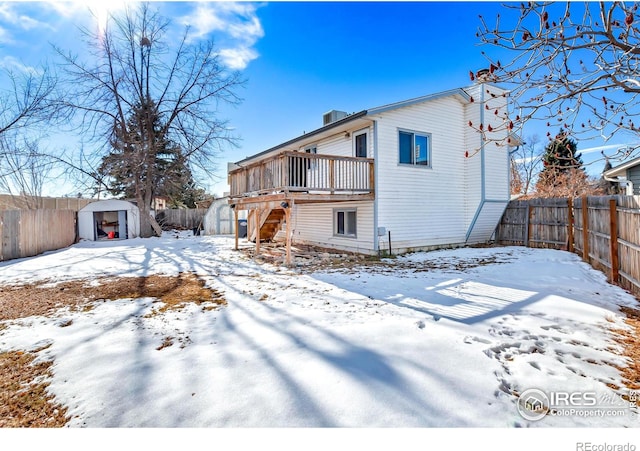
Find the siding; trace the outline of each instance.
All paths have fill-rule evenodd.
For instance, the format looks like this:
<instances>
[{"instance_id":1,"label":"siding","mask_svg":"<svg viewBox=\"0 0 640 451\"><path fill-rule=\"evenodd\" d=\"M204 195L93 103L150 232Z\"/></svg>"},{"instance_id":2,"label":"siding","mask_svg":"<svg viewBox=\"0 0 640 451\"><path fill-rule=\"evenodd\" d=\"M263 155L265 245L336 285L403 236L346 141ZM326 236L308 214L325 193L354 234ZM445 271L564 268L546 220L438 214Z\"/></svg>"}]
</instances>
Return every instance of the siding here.
<instances>
[{"instance_id":1,"label":"siding","mask_svg":"<svg viewBox=\"0 0 640 451\"><path fill-rule=\"evenodd\" d=\"M469 236L467 242L471 244L474 243L482 243L488 241L493 235L505 209L508 202L501 203L493 202L487 202L483 204Z\"/></svg>"},{"instance_id":2,"label":"siding","mask_svg":"<svg viewBox=\"0 0 640 451\"><path fill-rule=\"evenodd\" d=\"M344 202L324 204L306 204L294 206L292 222L292 242L312 244L324 247L340 249L348 251L373 254L374 250L373 202ZM349 238L334 236L333 223L333 217L334 209L357 209L356 223L357 238Z\"/></svg>"},{"instance_id":3,"label":"siding","mask_svg":"<svg viewBox=\"0 0 640 451\"><path fill-rule=\"evenodd\" d=\"M317 153L329 155L349 157L355 156L354 147L354 133L352 132L349 137L345 137L345 132L340 132L334 136L316 143ZM373 140L371 131L369 127L367 137L368 157L372 157L372 144ZM304 146L298 150L303 152L305 148L310 146ZM366 129L360 129L354 132L359 132Z\"/></svg>"},{"instance_id":4,"label":"siding","mask_svg":"<svg viewBox=\"0 0 640 451\"><path fill-rule=\"evenodd\" d=\"M468 144L472 156L468 160L466 175L469 181L467 196L468 200L466 214L469 226L467 242L476 243L490 240L510 197L509 176L509 147L505 141L508 132L504 115L506 110L507 98L502 96L503 90L487 85L477 85L468 91L475 101L467 106L467 117L477 128L481 123L485 131L484 135L468 126L467 134ZM491 126L492 132L488 131Z\"/></svg>"},{"instance_id":5,"label":"siding","mask_svg":"<svg viewBox=\"0 0 640 451\"><path fill-rule=\"evenodd\" d=\"M480 153L482 140L482 135L467 124L471 123L476 125L481 122L481 113L482 107L479 101L481 94L478 89L469 93L478 101L469 104L465 109L465 116L464 121L465 127L464 131L465 137L464 150L469 153L469 157L465 159L464 170L465 176L465 222L467 228L470 225L476 213L482 198L482 157Z\"/></svg>"},{"instance_id":6,"label":"siding","mask_svg":"<svg viewBox=\"0 0 640 451\"><path fill-rule=\"evenodd\" d=\"M640 165L627 169L627 179L633 183L633 194L636 195L640 194Z\"/></svg>"},{"instance_id":7,"label":"siding","mask_svg":"<svg viewBox=\"0 0 640 451\"><path fill-rule=\"evenodd\" d=\"M465 132L466 128L464 105L456 97L447 97L382 113L375 118L378 122L378 177L376 191L379 216L378 225L392 232L392 246L394 251L464 242L467 221L465 216ZM398 164L398 129L407 129L431 134L431 167L413 167Z\"/></svg>"}]
</instances>

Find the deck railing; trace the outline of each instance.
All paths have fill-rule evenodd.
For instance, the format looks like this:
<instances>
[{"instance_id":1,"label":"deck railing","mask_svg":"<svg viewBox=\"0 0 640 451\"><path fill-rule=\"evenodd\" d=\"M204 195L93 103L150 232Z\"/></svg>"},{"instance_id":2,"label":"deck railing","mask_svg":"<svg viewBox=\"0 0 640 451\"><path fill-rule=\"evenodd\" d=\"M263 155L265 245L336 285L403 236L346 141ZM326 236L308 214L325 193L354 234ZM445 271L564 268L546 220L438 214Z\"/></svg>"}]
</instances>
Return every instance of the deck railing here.
<instances>
[{"instance_id":1,"label":"deck railing","mask_svg":"<svg viewBox=\"0 0 640 451\"><path fill-rule=\"evenodd\" d=\"M240 167L229 172L231 197L254 195L282 192L318 192L334 194L345 194L372 193L374 189L374 159L346 157L286 151L274 157Z\"/></svg>"}]
</instances>

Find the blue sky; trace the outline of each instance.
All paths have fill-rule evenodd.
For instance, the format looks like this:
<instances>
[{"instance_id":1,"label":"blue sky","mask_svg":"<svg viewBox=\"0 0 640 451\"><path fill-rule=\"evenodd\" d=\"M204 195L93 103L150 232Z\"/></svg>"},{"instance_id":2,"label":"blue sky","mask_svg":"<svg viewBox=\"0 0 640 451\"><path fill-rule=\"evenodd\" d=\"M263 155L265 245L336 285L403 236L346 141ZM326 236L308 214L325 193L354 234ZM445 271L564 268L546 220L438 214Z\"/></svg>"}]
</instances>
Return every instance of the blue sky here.
<instances>
[{"instance_id":1,"label":"blue sky","mask_svg":"<svg viewBox=\"0 0 640 451\"><path fill-rule=\"evenodd\" d=\"M226 162L239 160L321 126L323 113L335 109L351 112L471 84L468 73L487 66L482 50L499 58L492 49L480 46L476 35L480 13L491 21L501 9L499 2L272 2L268 3L152 2L178 28L190 23L196 36L215 38L224 61L232 68L242 71L248 84L238 92L244 101L237 107L222 107L220 116L227 119L240 139L238 148L226 150L220 157L217 173L219 180L206 183L213 194L220 195L226 188ZM51 42L71 51L82 51L76 26L96 26L96 18L87 13L90 7L98 18L105 15L108 8L114 10L123 7L121 1L59 3L21 2L0 3L0 63L2 67L22 70L52 59ZM59 185L48 193L55 195L68 194ZM525 131L525 135L536 132L544 139L544 132ZM594 165L596 174L602 165Z\"/></svg>"}]
</instances>

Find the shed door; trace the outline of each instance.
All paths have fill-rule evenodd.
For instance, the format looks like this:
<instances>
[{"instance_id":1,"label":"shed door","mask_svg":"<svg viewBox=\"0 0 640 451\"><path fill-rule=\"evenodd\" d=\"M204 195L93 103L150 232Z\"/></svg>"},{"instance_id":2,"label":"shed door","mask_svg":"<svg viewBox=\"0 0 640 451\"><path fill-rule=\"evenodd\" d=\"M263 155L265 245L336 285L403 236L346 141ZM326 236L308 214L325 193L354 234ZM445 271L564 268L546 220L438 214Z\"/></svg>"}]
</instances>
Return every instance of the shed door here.
<instances>
[{"instance_id":1,"label":"shed door","mask_svg":"<svg viewBox=\"0 0 640 451\"><path fill-rule=\"evenodd\" d=\"M128 230L127 223L127 211L125 210L119 210L118 213L118 235L120 239L126 239L128 238L127 231Z\"/></svg>"}]
</instances>

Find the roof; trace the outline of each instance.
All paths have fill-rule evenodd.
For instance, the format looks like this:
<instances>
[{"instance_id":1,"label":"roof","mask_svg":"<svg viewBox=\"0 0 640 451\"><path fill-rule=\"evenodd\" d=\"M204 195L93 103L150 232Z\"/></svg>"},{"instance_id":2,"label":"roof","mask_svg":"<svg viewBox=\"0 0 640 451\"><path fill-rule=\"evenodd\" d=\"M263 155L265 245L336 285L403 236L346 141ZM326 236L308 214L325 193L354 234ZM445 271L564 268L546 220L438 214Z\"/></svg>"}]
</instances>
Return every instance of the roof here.
<instances>
[{"instance_id":1,"label":"roof","mask_svg":"<svg viewBox=\"0 0 640 451\"><path fill-rule=\"evenodd\" d=\"M606 177L625 176L627 170L636 166L640 165L640 157L633 159L628 161L622 164L612 168L603 173Z\"/></svg>"},{"instance_id":2,"label":"roof","mask_svg":"<svg viewBox=\"0 0 640 451\"><path fill-rule=\"evenodd\" d=\"M450 96L458 96L464 101L470 101L470 96L463 88L454 89L437 93L414 98L357 112L308 133L305 133L297 137L263 151L250 156L235 163L236 165L240 166L252 160L258 159L263 156L279 150L284 149L298 142L309 138L343 126L358 119L364 119L370 116L405 107Z\"/></svg>"},{"instance_id":3,"label":"roof","mask_svg":"<svg viewBox=\"0 0 640 451\"><path fill-rule=\"evenodd\" d=\"M138 210L138 208L135 204L131 202L126 200L114 199L106 199L102 200L97 200L88 204L79 211L82 212L96 212L107 211L130 210Z\"/></svg>"},{"instance_id":4,"label":"roof","mask_svg":"<svg viewBox=\"0 0 640 451\"><path fill-rule=\"evenodd\" d=\"M414 98L374 108L368 110L369 115L377 114L421 103L423 102L435 100L441 98L459 95L464 101L468 101L470 98L469 94L461 88L454 89L437 93Z\"/></svg>"},{"instance_id":5,"label":"roof","mask_svg":"<svg viewBox=\"0 0 640 451\"><path fill-rule=\"evenodd\" d=\"M338 127L359 118L361 118L367 114L366 109L357 113L354 113L324 126L320 128L304 134L266 150L253 155L234 164L240 165L244 162L252 160L280 149L285 148L294 143L303 139L308 138Z\"/></svg>"}]
</instances>

